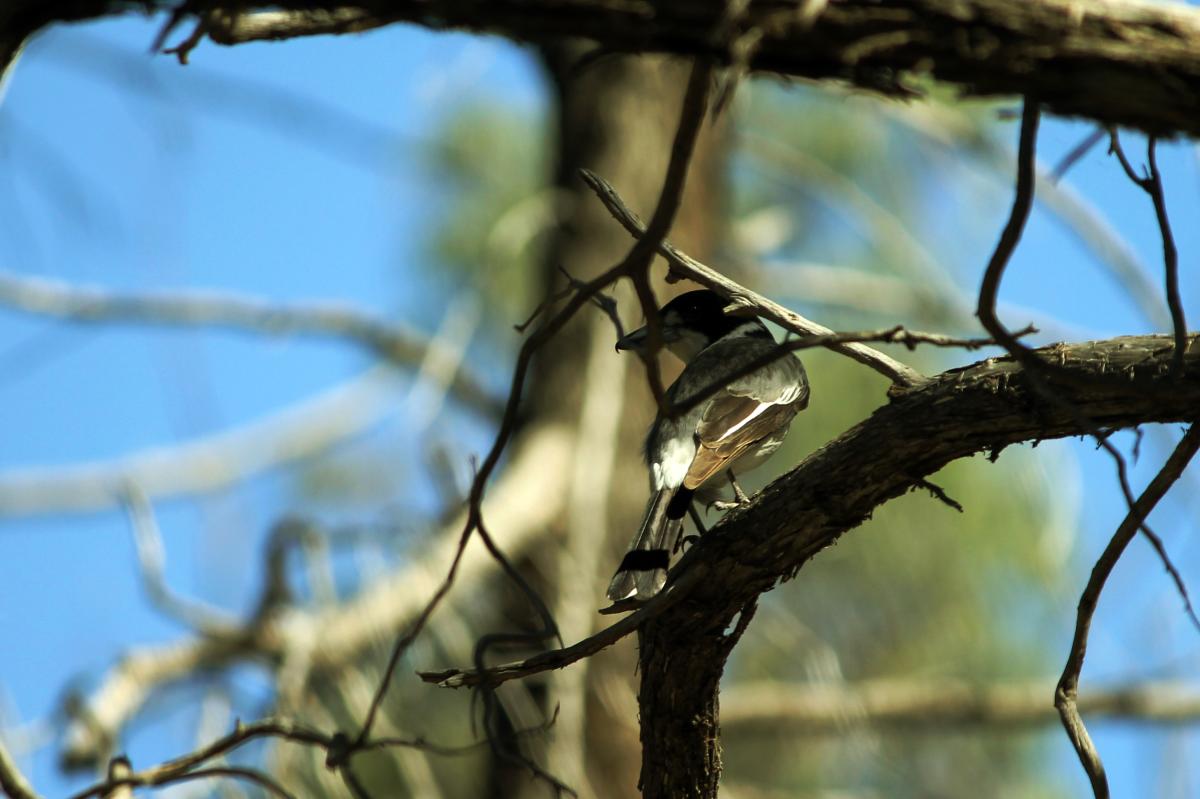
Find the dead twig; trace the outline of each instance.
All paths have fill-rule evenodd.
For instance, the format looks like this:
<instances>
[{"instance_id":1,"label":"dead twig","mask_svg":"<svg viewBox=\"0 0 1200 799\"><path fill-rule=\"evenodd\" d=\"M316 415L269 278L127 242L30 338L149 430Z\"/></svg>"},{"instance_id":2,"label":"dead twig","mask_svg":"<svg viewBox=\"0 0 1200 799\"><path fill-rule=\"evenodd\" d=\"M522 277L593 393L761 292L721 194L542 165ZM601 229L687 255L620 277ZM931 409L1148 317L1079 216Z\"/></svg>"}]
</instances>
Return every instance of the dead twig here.
<instances>
[{"instance_id":1,"label":"dead twig","mask_svg":"<svg viewBox=\"0 0 1200 799\"><path fill-rule=\"evenodd\" d=\"M190 627L203 636L232 638L240 632L241 626L237 620L214 607L176 595L166 582L165 573L166 556L161 534L153 508L145 493L135 484L131 484L123 497L133 536L142 584L151 602L164 613Z\"/></svg>"},{"instance_id":2,"label":"dead twig","mask_svg":"<svg viewBox=\"0 0 1200 799\"><path fill-rule=\"evenodd\" d=\"M911 350L920 344L974 350L988 346L997 346L999 342L989 338L959 338L938 334L909 331L898 325L888 328L866 331L831 332L827 334L785 340L763 355L732 371L683 400L675 403L665 410L664 415L674 418L686 413L719 391L731 382L746 376L793 352L814 347L830 347L852 343L871 342L902 343ZM1016 339L1037 332L1031 325L1012 333Z\"/></svg>"},{"instance_id":3,"label":"dead twig","mask_svg":"<svg viewBox=\"0 0 1200 799\"><path fill-rule=\"evenodd\" d=\"M914 486L921 488L929 492L932 496L940 501L944 504L960 513L964 512L963 506L957 501L950 497L942 487L924 478L920 478L915 481Z\"/></svg>"},{"instance_id":4,"label":"dead twig","mask_svg":"<svg viewBox=\"0 0 1200 799\"><path fill-rule=\"evenodd\" d=\"M107 323L160 325L170 327L217 327L269 336L307 336L333 338L362 346L381 358L398 365L413 367L423 364L437 345L417 332L344 303L280 304L232 293L192 291L121 293L95 287L0 272L0 305L31 314L90 324ZM503 409L500 401L485 388L483 382L459 367L451 376L450 391L466 406L489 417L498 417Z\"/></svg>"},{"instance_id":5,"label":"dead twig","mask_svg":"<svg viewBox=\"0 0 1200 799\"><path fill-rule=\"evenodd\" d=\"M1143 527L1147 516L1172 486L1200 447L1200 424L1193 423L1158 473L1135 502L1097 560L1079 601L1075 631L1065 666L1056 688L1054 702L1066 731L1089 778L1096 799L1105 799L1110 795L1102 760L1088 733L1078 709L1078 683L1086 651L1091 622L1101 593L1113 569L1131 540Z\"/></svg>"},{"instance_id":6,"label":"dead twig","mask_svg":"<svg viewBox=\"0 0 1200 799\"><path fill-rule=\"evenodd\" d=\"M668 262L674 274L694 281L730 299L732 304L751 309L757 314L801 336L827 335L834 332L736 283L715 270L685 254L665 240L658 247L658 251ZM919 372L881 352L857 343L829 343L829 348L868 366L887 377L897 386L907 389L921 384L926 379ZM580 170L581 177L620 224L634 237L642 237L646 228L640 218L628 208L615 189L604 179L587 170Z\"/></svg>"},{"instance_id":7,"label":"dead twig","mask_svg":"<svg viewBox=\"0 0 1200 799\"><path fill-rule=\"evenodd\" d=\"M592 655L612 645L637 629L646 621L660 614L680 599L704 577L706 571L700 563L684 569L682 560L672 572L672 576L678 575L678 579L672 579L667 588L633 613L595 634L569 647L543 652L520 661L487 668L470 670L452 669L436 672L418 672L422 680L448 688L471 687L482 685L496 686L510 680L522 678L546 671L563 668Z\"/></svg>"},{"instance_id":8,"label":"dead twig","mask_svg":"<svg viewBox=\"0 0 1200 799\"><path fill-rule=\"evenodd\" d=\"M1188 346L1188 335L1185 315L1179 291L1178 270L1178 252L1171 228L1165 201L1164 183L1156 159L1157 137L1149 137L1147 145L1147 167L1144 175L1140 176L1136 173L1122 149L1116 128L1109 128L1110 152L1116 155L1123 170L1131 181L1149 195L1152 201L1162 240L1166 298L1171 317L1175 348L1172 364L1172 374L1179 375L1182 371L1184 354Z\"/></svg>"},{"instance_id":9,"label":"dead twig","mask_svg":"<svg viewBox=\"0 0 1200 799\"><path fill-rule=\"evenodd\" d=\"M1015 195L1010 215L987 266L979 293L977 311L981 324L1020 363L1025 366L1032 387L1046 399L1070 413L1077 421L1114 458L1120 485L1129 509L1128 522L1147 535L1165 564L1183 598L1190 618L1200 626L1183 583L1157 537L1148 527L1129 483L1125 458L1111 443L1099 427L1049 387L1045 376L1055 368L1017 340L998 319L996 312L998 293L1004 271L1021 238L1031 207L1034 193L1037 131L1040 114L1039 104L1035 98L1026 98L1022 112L1017 161L1017 173ZM1064 724L1087 772L1097 799L1107 798L1108 790L1102 763L1077 714L1063 711ZM1136 179L1118 147L1118 156L1132 178ZM1114 553L1114 563L1124 548L1123 544ZM1069 676L1065 671L1066 688L1071 688ZM1181 360L1183 351L1177 347L1175 355ZM1064 684L1060 683L1061 696Z\"/></svg>"}]
</instances>

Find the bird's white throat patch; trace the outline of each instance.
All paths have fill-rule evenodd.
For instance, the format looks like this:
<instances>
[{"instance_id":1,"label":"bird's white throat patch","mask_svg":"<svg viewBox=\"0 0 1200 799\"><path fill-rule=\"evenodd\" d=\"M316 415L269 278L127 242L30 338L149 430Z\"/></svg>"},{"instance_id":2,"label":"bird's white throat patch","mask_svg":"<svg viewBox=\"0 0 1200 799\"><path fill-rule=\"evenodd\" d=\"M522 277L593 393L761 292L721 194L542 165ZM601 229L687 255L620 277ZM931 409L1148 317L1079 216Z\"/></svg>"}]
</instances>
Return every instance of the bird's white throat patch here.
<instances>
[{"instance_id":1,"label":"bird's white throat patch","mask_svg":"<svg viewBox=\"0 0 1200 799\"><path fill-rule=\"evenodd\" d=\"M706 336L699 332L688 328L679 328L673 337L666 344L667 349L674 355L686 364L690 361L711 343Z\"/></svg>"}]
</instances>

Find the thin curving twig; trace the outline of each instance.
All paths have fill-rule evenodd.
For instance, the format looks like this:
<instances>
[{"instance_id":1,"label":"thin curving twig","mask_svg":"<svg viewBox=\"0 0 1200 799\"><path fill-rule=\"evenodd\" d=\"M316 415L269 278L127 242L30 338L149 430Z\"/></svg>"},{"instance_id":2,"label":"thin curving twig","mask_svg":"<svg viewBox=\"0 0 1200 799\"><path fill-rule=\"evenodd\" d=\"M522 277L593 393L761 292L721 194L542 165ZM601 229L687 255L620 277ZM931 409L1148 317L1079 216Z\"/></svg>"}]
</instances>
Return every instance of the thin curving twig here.
<instances>
[{"instance_id":1,"label":"thin curving twig","mask_svg":"<svg viewBox=\"0 0 1200 799\"><path fill-rule=\"evenodd\" d=\"M1172 231L1166 206L1164 185L1157 163L1157 136L1148 137L1147 154L1148 167L1145 175L1139 176L1125 155L1115 128L1111 128L1109 132L1110 140L1110 152L1116 155L1123 170L1131 181L1149 195L1153 204L1162 242L1165 279L1165 294L1171 318L1175 347L1172 362L1172 373L1177 376L1182 373L1184 354L1188 346L1188 334L1185 315L1179 291L1178 270L1178 252Z\"/></svg>"},{"instance_id":2,"label":"thin curving twig","mask_svg":"<svg viewBox=\"0 0 1200 799\"><path fill-rule=\"evenodd\" d=\"M1065 666L1056 688L1054 702L1066 731L1089 778L1096 799L1107 799L1109 790L1102 760L1086 729L1077 705L1079 679L1086 651L1091 622L1101 593L1110 574L1130 541L1143 527L1147 516L1178 478L1200 447L1200 423L1193 423L1161 469L1133 505L1096 562L1079 602L1074 636Z\"/></svg>"},{"instance_id":3,"label":"thin curving twig","mask_svg":"<svg viewBox=\"0 0 1200 799\"><path fill-rule=\"evenodd\" d=\"M467 544L474 533L478 532L493 555L510 576L515 576L526 595L537 605L540 600L495 546L482 523L482 502L487 483L514 431L525 380L534 355L581 308L606 287L621 277L629 277L646 268L671 226L680 202L689 162L703 118L702 107L700 120L693 119L697 103L684 103L666 175L654 213L643 237L639 239L621 262L580 287L566 302L559 312L542 323L523 344L518 354L505 411L492 446L476 474L468 497L468 518L460 535L456 553L444 580L405 634L397 637L382 678L360 731L350 748L351 752L366 745L373 725L388 689L397 664L451 588ZM693 75L710 71L712 66L698 61L693 68Z\"/></svg>"},{"instance_id":4,"label":"thin curving twig","mask_svg":"<svg viewBox=\"0 0 1200 799\"><path fill-rule=\"evenodd\" d=\"M659 254L667 260L673 273L694 281L730 299L732 303L753 309L755 313L803 336L831 334L832 330L809 320L731 280L717 271L685 254L665 240L658 247ZM919 372L879 351L858 343L831 344L830 349L850 357L884 375L897 386L908 389L922 384L926 379ZM587 170L580 170L581 177L620 224L634 237L643 236L646 229L641 219L629 209L613 186L598 175Z\"/></svg>"}]
</instances>

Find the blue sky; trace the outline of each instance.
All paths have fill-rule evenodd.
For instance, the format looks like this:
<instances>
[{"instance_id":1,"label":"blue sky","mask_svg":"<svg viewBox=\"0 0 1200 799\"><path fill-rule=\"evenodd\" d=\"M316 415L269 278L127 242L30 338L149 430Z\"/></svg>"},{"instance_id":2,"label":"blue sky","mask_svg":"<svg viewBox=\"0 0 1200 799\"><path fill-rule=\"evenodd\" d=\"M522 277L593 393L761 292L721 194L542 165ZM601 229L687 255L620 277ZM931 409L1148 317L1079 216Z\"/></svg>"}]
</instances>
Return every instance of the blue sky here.
<instances>
[{"instance_id":1,"label":"blue sky","mask_svg":"<svg viewBox=\"0 0 1200 799\"><path fill-rule=\"evenodd\" d=\"M536 68L521 50L501 41L397 27L366 35L225 48L202 44L187 67L145 54L157 24L133 17L93 25L55 28L33 43L16 70L0 109L0 269L120 289L202 288L244 292L275 301L341 300L433 330L450 296L445 283L422 277L423 238L437 206L418 147L453 102L470 95L537 111L544 103ZM253 420L358 374L369 360L354 348L334 342L259 338L226 332L66 326L0 310L0 483L13 470L111 458L146 447L192 439ZM67 685L81 675L95 675L129 645L170 639L179 628L148 607L138 585L127 523L119 512L0 518L0 636L8 648L0 663L0 703L6 725L49 717ZM173 587L240 611L254 599L262 534L282 509L296 506L293 485L285 475L268 474L201 504L180 500L159 505ZM1195 675L1199 640L1179 611L1180 602L1147 546L1134 542L1102 605L1084 680ZM1097 337L1151 330L1122 292L1050 216L1037 212L1003 286L1006 300L1053 314ZM1069 174L1069 182L1109 215L1151 269L1158 269L1160 246L1150 203L1098 148ZM1161 162L1181 256L1183 295L1193 318L1200 314L1200 284L1194 266L1200 240L1196 152L1187 144L1164 145ZM1084 442L1055 445L1078 461L1083 482L1081 562L1098 552L1123 511L1109 461ZM1155 776L1166 733L1107 724L1096 729L1118 795L1139 795ZM1192 482L1152 519L1192 587L1200 585ZM51 746L21 757L37 786L53 797L80 783L57 774ZM1088 132L1086 124L1045 122L1039 147L1044 161L1052 164ZM170 755L186 740L185 722L172 722L177 737L135 736L139 765ZM1081 792L1085 782L1063 737L1053 754L1066 784ZM1132 473L1136 488L1145 483L1166 451L1150 442ZM997 184L991 194L997 232L1006 213L1007 189ZM935 245L953 250L954 230L938 230L935 216L929 234ZM980 275L988 253L980 251L959 272ZM392 443L404 434L385 422L373 436ZM1131 136L1127 151L1140 164L1142 146ZM1178 738L1194 754L1197 740L1191 732ZM1047 644L1065 653L1066 640Z\"/></svg>"}]
</instances>

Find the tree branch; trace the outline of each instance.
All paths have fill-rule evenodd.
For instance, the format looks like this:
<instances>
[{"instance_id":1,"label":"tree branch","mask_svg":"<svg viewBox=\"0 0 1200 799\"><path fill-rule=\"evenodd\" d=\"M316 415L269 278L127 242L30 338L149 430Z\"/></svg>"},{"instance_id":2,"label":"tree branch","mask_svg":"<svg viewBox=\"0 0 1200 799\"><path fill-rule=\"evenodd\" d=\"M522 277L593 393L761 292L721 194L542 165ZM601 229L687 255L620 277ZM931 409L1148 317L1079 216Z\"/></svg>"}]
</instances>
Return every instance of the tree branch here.
<instances>
[{"instance_id":1,"label":"tree branch","mask_svg":"<svg viewBox=\"0 0 1200 799\"><path fill-rule=\"evenodd\" d=\"M187 327L215 327L268 336L308 336L332 338L356 344L385 360L401 366L418 367L437 355L440 342L344 303L281 304L229 293L192 291L124 294L101 288L0 272L0 304L23 312L76 322L136 324ZM451 377L450 390L467 407L488 417L498 417L504 408L501 401L484 388L480 380L458 368Z\"/></svg>"},{"instance_id":2,"label":"tree branch","mask_svg":"<svg viewBox=\"0 0 1200 799\"><path fill-rule=\"evenodd\" d=\"M907 680L897 679L849 683L796 684L770 681L736 684L723 690L721 729L749 733L757 729L776 735L781 730L796 734L838 734L858 725L955 734L963 728L1028 727L1059 723L1060 717L1050 698L1053 691L1045 682L982 684L951 680ZM1171 682L1151 682L1094 690L1079 700L1079 711L1097 718L1170 724L1193 724L1200 720L1200 691L1193 685Z\"/></svg>"},{"instance_id":3,"label":"tree branch","mask_svg":"<svg viewBox=\"0 0 1200 799\"><path fill-rule=\"evenodd\" d=\"M170 643L138 648L128 653L105 674L91 694L83 698L64 736L63 761L73 767L90 767L105 756L117 737L157 690L207 670L215 671L249 661L267 664L279 672L290 655L308 646L309 674L336 671L368 649L388 640L417 614L440 583L458 545L453 533L464 523L460 517L450 522L429 548L396 573L365 588L360 594L337 606L310 610L287 606L285 614L255 615L235 635L184 638ZM571 432L553 424L529 430L485 504L485 510L495 526L498 544L519 555L541 537L564 507L572 456ZM485 550L468 550L460 566L461 575L474 585L486 580L494 562Z\"/></svg>"},{"instance_id":4,"label":"tree branch","mask_svg":"<svg viewBox=\"0 0 1200 799\"><path fill-rule=\"evenodd\" d=\"M1156 159L1157 139L1152 136L1147 143L1147 155L1148 167L1144 177L1138 176L1125 156L1116 131L1110 130L1110 152L1117 155L1120 165L1132 182L1148 194L1152 201L1162 241L1165 279L1165 290L1176 346L1176 357L1172 367L1178 371L1183 366L1183 352L1187 346L1187 326L1181 298L1179 293L1178 272L1178 252L1171 229L1165 198L1164 184Z\"/></svg>"},{"instance_id":5,"label":"tree branch","mask_svg":"<svg viewBox=\"0 0 1200 799\"><path fill-rule=\"evenodd\" d=\"M1040 377L1064 402L1048 402L1031 384L1031 376L1012 358L991 359L937 376L925 385L905 393L814 454L793 471L766 487L749 505L729 512L677 565L671 576L686 575L692 563L721 578L698 581L685 597L642 627L640 705L644 753L642 784L646 797L712 795L720 769L716 740L716 688L728 650L726 631L741 608L752 598L796 573L808 559L862 522L879 505L903 493L953 460L1022 441L1041 440L1086 433L1081 416L1109 429L1149 422L1189 421L1200 415L1200 377L1170 378L1171 339L1151 336L1051 347L1031 352L1057 366ZM1200 363L1200 352L1188 353L1189 367Z\"/></svg>"},{"instance_id":6,"label":"tree branch","mask_svg":"<svg viewBox=\"0 0 1200 799\"><path fill-rule=\"evenodd\" d=\"M717 292L730 299L731 303L751 309L757 314L778 324L802 336L820 336L835 335L831 329L809 320L769 299L738 284L711 268L683 253L664 239L658 247L659 253L665 258L676 275L690 279ZM915 386L925 379L915 370L883 353L859 343L846 343L834 341L828 347L872 368L902 387ZM630 210L613 187L601 177L584 169L580 175L613 216L635 237L643 236L646 228L636 214Z\"/></svg>"},{"instance_id":7,"label":"tree branch","mask_svg":"<svg viewBox=\"0 0 1200 799\"><path fill-rule=\"evenodd\" d=\"M750 504L730 511L673 569L661 606L655 599L634 614L578 644L486 670L457 670L422 673L422 679L449 687L501 682L566 666L612 643L649 621L660 626L668 617L688 631L709 623L721 630L748 600L794 573L816 553L867 518L876 506L925 483L925 477L953 460L1020 442L1085 434L1079 413L1108 428L1133 426L1141 423L1187 421L1200 415L1200 375L1176 383L1168 378L1172 347L1168 337L1145 336L1049 347L1030 352L1058 366L1044 377L1079 414L1045 403L1031 386L1024 368L1010 357L991 359L938 375L879 410L763 490ZM1200 364L1200 350L1187 354L1191 365ZM703 580L696 574L723 575L721 580Z\"/></svg>"},{"instance_id":8,"label":"tree branch","mask_svg":"<svg viewBox=\"0 0 1200 799\"><path fill-rule=\"evenodd\" d=\"M1077 703L1078 683L1084 660L1091 623L1100 595L1109 576L1128 544L1145 526L1146 517L1177 480L1200 447L1200 424L1193 423L1161 469L1130 509L1095 564L1078 606L1077 621L1069 655L1055 692L1055 703L1069 737L1090 780L1096 799L1107 799L1109 790L1103 764L1083 722ZM1172 358L1173 373L1176 361Z\"/></svg>"},{"instance_id":9,"label":"tree branch","mask_svg":"<svg viewBox=\"0 0 1200 799\"><path fill-rule=\"evenodd\" d=\"M36 793L19 769L9 753L2 740L0 740L0 790L10 799L41 799L40 795Z\"/></svg>"},{"instance_id":10,"label":"tree branch","mask_svg":"<svg viewBox=\"0 0 1200 799\"><path fill-rule=\"evenodd\" d=\"M912 97L923 75L955 85L963 95L982 97L1036 94L1051 113L1089 118L1102 124L1136 127L1154 135L1200 135L1200 11L1180 4L1149 3L1144 0L1041 0L1031 4L1004 0L849 0L817 4L815 13L801 13L793 2L755 2L730 23L724 3L698 4L685 0L626 3L609 0L578 0L567 5L553 0L497 0L485 4L432 0L360 0L352 5L285 0L241 4L191 3L212 40L225 44L364 30L398 22L503 35L518 41L539 42L567 37L591 39L604 52L660 52L709 57L739 67L817 80L837 80L888 95ZM24 39L47 24L122 13L131 4L117 0L11 0L0 14L0 53L14 53ZM753 48L735 46L752 31Z\"/></svg>"},{"instance_id":11,"label":"tree branch","mask_svg":"<svg viewBox=\"0 0 1200 799\"><path fill-rule=\"evenodd\" d=\"M55 466L19 468L0 472L0 516L55 512L86 512L118 506L128 486L135 483L149 498L156 500L213 491L268 469L314 455L369 428L396 411L402 389L392 368L380 366L266 417L216 434L175 445L149 448L110 460Z\"/></svg>"}]
</instances>

